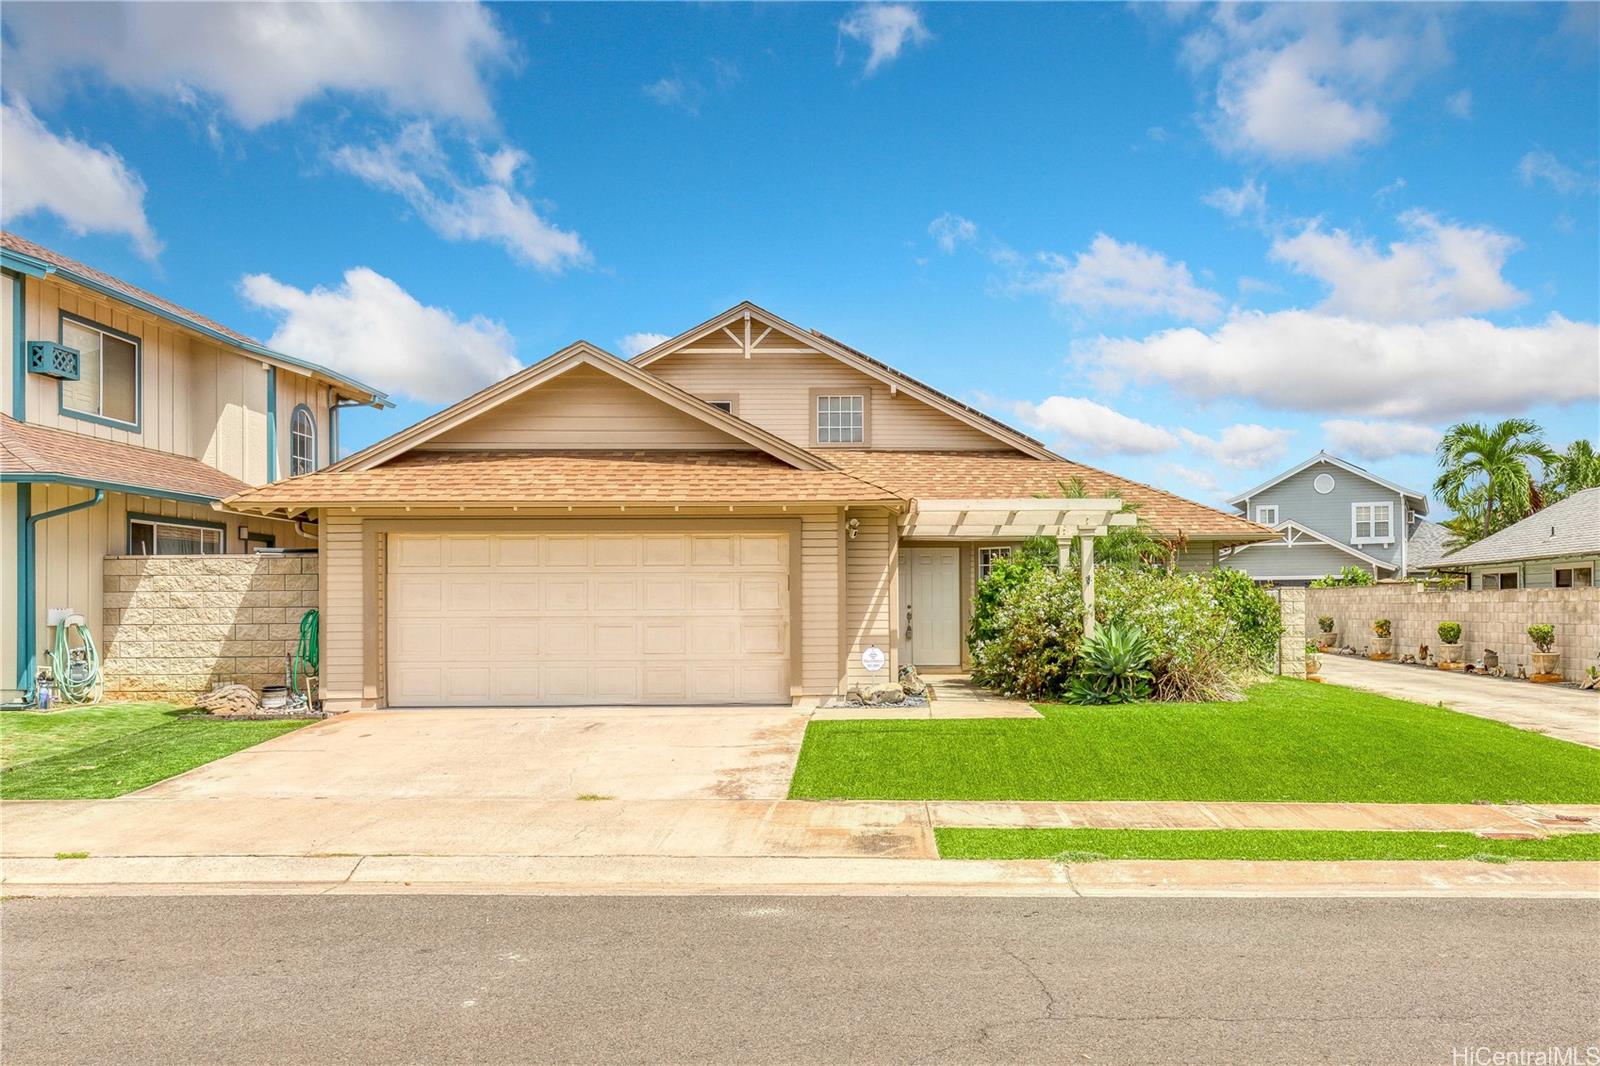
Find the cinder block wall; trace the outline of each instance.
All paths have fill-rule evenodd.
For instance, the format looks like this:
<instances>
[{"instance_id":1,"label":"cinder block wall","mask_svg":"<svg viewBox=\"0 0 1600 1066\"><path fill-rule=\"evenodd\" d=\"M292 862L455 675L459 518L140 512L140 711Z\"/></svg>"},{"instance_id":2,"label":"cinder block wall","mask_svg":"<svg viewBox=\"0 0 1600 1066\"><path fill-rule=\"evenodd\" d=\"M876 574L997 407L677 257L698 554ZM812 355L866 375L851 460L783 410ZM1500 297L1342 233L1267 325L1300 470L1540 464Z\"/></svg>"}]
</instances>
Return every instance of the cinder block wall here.
<instances>
[{"instance_id":1,"label":"cinder block wall","mask_svg":"<svg viewBox=\"0 0 1600 1066\"><path fill-rule=\"evenodd\" d=\"M104 562L105 606L100 641L107 698L189 700L221 683L244 683L256 689L284 682L284 656L295 651L302 615L318 605L317 556L228 555L222 556L107 557Z\"/></svg>"},{"instance_id":2,"label":"cinder block wall","mask_svg":"<svg viewBox=\"0 0 1600 1066\"><path fill-rule=\"evenodd\" d=\"M1395 655L1415 654L1422 643L1435 650L1440 643L1436 628L1441 621L1458 621L1463 628L1464 659L1477 661L1485 648L1496 651L1506 672L1514 674L1519 664L1531 672L1531 653L1536 650L1525 633L1529 624L1548 623L1556 626L1555 650L1561 654L1560 670L1570 681L1580 678L1587 666L1600 664L1600 589L1524 589L1500 591L1425 591L1407 583L1353 588L1307 589L1305 612L1307 633L1318 632L1317 620L1320 615L1333 616L1340 647L1350 646L1364 652L1372 645L1372 621L1381 618L1391 619Z\"/></svg>"}]
</instances>

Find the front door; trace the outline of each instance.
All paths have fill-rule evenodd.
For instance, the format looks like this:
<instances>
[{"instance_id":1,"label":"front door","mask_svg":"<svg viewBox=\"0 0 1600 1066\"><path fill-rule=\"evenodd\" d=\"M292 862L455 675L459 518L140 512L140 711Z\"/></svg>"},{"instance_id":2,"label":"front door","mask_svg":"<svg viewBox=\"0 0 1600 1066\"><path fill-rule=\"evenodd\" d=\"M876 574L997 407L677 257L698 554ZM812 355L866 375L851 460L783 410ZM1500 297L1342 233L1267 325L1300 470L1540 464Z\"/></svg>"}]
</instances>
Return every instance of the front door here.
<instances>
[{"instance_id":1,"label":"front door","mask_svg":"<svg viewBox=\"0 0 1600 1066\"><path fill-rule=\"evenodd\" d=\"M960 666L959 547L915 547L909 549L911 557L911 595L909 600L912 662L919 667Z\"/></svg>"}]
</instances>

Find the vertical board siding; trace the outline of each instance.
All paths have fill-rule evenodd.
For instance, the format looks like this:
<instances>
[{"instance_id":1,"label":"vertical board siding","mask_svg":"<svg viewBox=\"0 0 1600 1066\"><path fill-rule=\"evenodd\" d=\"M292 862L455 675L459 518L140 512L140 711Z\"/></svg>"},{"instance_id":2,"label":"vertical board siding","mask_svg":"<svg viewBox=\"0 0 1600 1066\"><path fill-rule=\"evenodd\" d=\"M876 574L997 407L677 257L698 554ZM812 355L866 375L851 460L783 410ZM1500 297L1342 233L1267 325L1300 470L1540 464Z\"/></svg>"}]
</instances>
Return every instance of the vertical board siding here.
<instances>
[{"instance_id":1,"label":"vertical board siding","mask_svg":"<svg viewBox=\"0 0 1600 1066\"><path fill-rule=\"evenodd\" d=\"M841 622L843 607L839 593L842 575L840 553L842 517L838 511L824 511L802 515L801 573L791 580L801 589L802 631L801 661L795 670L805 694L831 694L837 691L842 680L841 647Z\"/></svg>"},{"instance_id":2,"label":"vertical board siding","mask_svg":"<svg viewBox=\"0 0 1600 1066\"><path fill-rule=\"evenodd\" d=\"M898 537L898 531L888 511L851 510L847 517L860 519L856 537L846 541L847 578L846 583L846 676L849 685L872 686L892 683L895 679L894 662L898 660L889 567L892 551L891 538ZM860 664L861 652L871 645L880 647L891 661L883 670L871 674Z\"/></svg>"},{"instance_id":3,"label":"vertical board siding","mask_svg":"<svg viewBox=\"0 0 1600 1066\"><path fill-rule=\"evenodd\" d=\"M334 515L324 511L319 522L323 573L321 596L324 607L321 632L323 644L321 668L324 698L343 709L362 705L367 629L363 525L360 517Z\"/></svg>"}]
</instances>

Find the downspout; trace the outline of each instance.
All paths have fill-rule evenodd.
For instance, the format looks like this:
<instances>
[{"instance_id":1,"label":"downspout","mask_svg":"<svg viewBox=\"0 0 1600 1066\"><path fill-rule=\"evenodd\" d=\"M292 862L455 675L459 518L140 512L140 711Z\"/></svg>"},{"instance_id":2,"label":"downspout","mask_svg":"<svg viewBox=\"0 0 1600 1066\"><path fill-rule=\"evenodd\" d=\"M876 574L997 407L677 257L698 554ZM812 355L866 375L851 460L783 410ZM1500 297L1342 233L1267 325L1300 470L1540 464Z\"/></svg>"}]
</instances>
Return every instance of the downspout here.
<instances>
[{"instance_id":1,"label":"downspout","mask_svg":"<svg viewBox=\"0 0 1600 1066\"><path fill-rule=\"evenodd\" d=\"M24 703L33 703L36 680L35 662L37 650L36 611L36 547L37 525L51 519L96 506L105 500L105 489L97 489L90 499L34 515L26 514L31 508L31 493L25 495L23 491L32 487L19 484L18 502L19 522L19 586L21 590L18 617L19 628L18 651L18 688L25 693Z\"/></svg>"},{"instance_id":2,"label":"downspout","mask_svg":"<svg viewBox=\"0 0 1600 1066\"><path fill-rule=\"evenodd\" d=\"M329 465L338 462L342 456L340 442L340 422L339 413L342 408L369 406L365 403L341 398L336 398L329 408Z\"/></svg>"},{"instance_id":3,"label":"downspout","mask_svg":"<svg viewBox=\"0 0 1600 1066\"><path fill-rule=\"evenodd\" d=\"M278 480L278 436L276 367L268 364L267 369L266 397L267 419L267 482L272 482Z\"/></svg>"}]
</instances>

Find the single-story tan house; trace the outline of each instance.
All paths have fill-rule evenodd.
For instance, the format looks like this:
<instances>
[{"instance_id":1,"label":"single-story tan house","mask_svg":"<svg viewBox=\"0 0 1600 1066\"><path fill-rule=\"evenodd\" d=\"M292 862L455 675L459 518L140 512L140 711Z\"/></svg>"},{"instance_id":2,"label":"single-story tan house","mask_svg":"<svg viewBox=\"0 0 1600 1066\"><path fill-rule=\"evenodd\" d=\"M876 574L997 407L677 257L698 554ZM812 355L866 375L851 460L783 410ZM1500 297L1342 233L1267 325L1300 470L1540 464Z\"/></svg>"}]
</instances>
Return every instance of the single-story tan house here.
<instances>
[{"instance_id":1,"label":"single-story tan house","mask_svg":"<svg viewBox=\"0 0 1600 1066\"><path fill-rule=\"evenodd\" d=\"M1219 548L1279 536L1254 522L1061 458L1040 442L832 339L744 302L627 361L581 341L326 469L241 492L220 505L241 514L314 523L321 551L322 693L332 707L582 704L782 703L826 699L851 686L891 680L903 662L928 670L961 668L972 595L980 574L1031 532L1094 533L1082 524L1089 503L1064 499L1063 483L1080 478L1092 498L1137 504L1139 519L1179 546L1181 567L1214 566Z\"/></svg>"}]
</instances>

